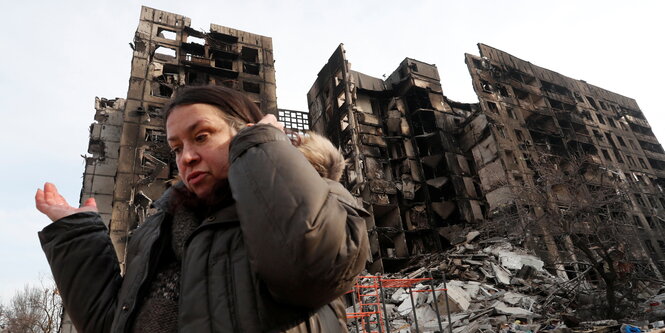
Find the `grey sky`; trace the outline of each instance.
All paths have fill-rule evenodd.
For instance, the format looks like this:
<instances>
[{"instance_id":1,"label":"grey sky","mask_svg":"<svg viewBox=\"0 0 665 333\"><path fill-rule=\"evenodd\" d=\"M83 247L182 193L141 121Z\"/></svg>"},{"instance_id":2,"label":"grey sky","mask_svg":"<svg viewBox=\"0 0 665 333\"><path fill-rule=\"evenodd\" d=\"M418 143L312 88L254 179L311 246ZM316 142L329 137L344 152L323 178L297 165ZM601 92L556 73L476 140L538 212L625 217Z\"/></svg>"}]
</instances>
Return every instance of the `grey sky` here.
<instances>
[{"instance_id":1,"label":"grey sky","mask_svg":"<svg viewBox=\"0 0 665 333\"><path fill-rule=\"evenodd\" d=\"M33 197L35 190L47 180L56 183L70 202L78 200L84 161L80 156L86 153L89 124L93 121L95 96L113 98L126 96L132 52L127 44L132 41L142 4L191 17L193 28L208 29L210 22L272 37L276 62L278 107L306 111L306 93L334 49L343 41L354 69L376 77L391 73L406 56L438 65L445 93L451 99L466 102L477 102L464 61L464 53L478 54L476 43L482 42L535 64L629 97L635 98L661 141L665 140L665 117L660 99L665 68L658 60L665 50L662 41L665 24L661 17L665 3L658 1L374 1L259 1L238 1L32 1L4 1L0 3L5 29L0 36L0 113L0 140L3 154L0 179L5 188L0 193L0 300L6 301L23 283L36 281L40 272L49 273L35 233L49 222L34 210Z\"/></svg>"}]
</instances>

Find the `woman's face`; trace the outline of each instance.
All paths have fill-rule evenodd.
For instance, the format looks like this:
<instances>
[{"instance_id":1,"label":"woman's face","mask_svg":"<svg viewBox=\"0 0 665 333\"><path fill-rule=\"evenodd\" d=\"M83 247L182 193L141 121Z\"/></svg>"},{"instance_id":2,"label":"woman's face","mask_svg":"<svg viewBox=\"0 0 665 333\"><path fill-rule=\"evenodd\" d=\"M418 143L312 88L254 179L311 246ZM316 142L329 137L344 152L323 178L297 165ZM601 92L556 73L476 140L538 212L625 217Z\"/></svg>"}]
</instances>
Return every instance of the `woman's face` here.
<instances>
[{"instance_id":1,"label":"woman's face","mask_svg":"<svg viewBox=\"0 0 665 333\"><path fill-rule=\"evenodd\" d=\"M167 137L168 143L175 155L177 165L180 176L187 188L199 198L206 198L210 196L218 183L227 179L229 164L228 158L230 141L236 132L221 116L218 108L208 104L177 105L171 112L166 123Z\"/></svg>"}]
</instances>

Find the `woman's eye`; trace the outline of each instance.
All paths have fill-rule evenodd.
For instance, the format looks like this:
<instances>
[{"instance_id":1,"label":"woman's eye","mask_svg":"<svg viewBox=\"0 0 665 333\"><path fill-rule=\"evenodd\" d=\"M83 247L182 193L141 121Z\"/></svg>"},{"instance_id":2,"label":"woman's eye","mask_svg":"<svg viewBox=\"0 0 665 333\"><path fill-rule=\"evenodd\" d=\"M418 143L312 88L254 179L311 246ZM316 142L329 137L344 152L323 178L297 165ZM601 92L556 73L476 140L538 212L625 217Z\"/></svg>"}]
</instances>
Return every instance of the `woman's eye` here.
<instances>
[{"instance_id":1,"label":"woman's eye","mask_svg":"<svg viewBox=\"0 0 665 333\"><path fill-rule=\"evenodd\" d=\"M203 142L207 139L208 135L209 134L200 134L196 136L195 139L196 142Z\"/></svg>"}]
</instances>

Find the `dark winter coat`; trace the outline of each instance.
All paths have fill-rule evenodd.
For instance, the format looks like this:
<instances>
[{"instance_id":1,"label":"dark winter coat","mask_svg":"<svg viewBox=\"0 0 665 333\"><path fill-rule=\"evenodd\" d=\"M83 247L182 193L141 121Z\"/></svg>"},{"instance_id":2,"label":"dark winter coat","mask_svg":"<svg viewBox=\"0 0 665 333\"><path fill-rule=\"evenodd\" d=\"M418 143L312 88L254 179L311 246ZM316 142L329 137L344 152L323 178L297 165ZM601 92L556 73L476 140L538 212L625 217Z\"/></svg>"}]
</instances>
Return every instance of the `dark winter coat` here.
<instances>
[{"instance_id":1,"label":"dark winter coat","mask_svg":"<svg viewBox=\"0 0 665 333\"><path fill-rule=\"evenodd\" d=\"M292 146L285 135L271 126L258 125L240 131L231 143L229 181L235 204L222 209L205 219L187 240L182 261L178 324L180 332L336 332L345 330L340 321L344 315L344 310L336 299L352 287L354 277L363 269L368 253L368 241L363 217L366 213L339 183L321 178L299 151ZM98 214L87 212L68 216L46 227L39 235L66 308L74 324L80 332L124 332L128 330L136 313L138 300L145 291L148 277L156 264L163 241L164 221L170 218L168 203L172 192L168 191L156 204L159 210L138 229L129 241L125 277L121 277L116 256L105 227Z\"/></svg>"}]
</instances>

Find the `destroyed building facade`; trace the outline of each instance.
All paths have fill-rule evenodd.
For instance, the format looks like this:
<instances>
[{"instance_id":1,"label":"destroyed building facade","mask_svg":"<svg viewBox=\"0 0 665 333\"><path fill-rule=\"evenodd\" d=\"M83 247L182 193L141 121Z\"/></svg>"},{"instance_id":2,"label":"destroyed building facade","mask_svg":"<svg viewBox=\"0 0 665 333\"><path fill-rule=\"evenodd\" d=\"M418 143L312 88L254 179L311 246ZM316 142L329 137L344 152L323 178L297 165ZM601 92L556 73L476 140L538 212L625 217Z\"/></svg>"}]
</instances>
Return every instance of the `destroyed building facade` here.
<instances>
[{"instance_id":1,"label":"destroyed building facade","mask_svg":"<svg viewBox=\"0 0 665 333\"><path fill-rule=\"evenodd\" d=\"M626 184L629 191L626 210L619 213L631 220L630 230L639 241L640 255L655 273L665 272L663 229L665 201L665 154L635 100L537 66L480 43L480 56L465 55L479 103L470 104L454 102L443 94L436 66L408 58L387 78L382 80L351 70L342 45L336 50L322 69L308 94L311 130L327 135L340 148L349 162L343 182L374 216L367 221L372 254L368 269L373 272L395 270L415 255L439 251L455 240L455 226L487 224L497 212L513 209L519 213L511 229L522 231L529 216L515 202L520 193L520 188L537 179L531 160L545 154L557 155L565 159L582 156L604 172ZM560 252L574 252L553 234L535 234L529 245L550 263L561 262ZM596 186L597 175L586 175L585 186Z\"/></svg>"},{"instance_id":2,"label":"destroyed building facade","mask_svg":"<svg viewBox=\"0 0 665 333\"><path fill-rule=\"evenodd\" d=\"M310 128L327 136L338 146L349 162L342 181L372 215L367 221L372 255L368 270L375 272L396 270L415 255L440 251L448 245L447 239L440 234L439 229L451 224L482 221L481 195L473 178L475 173L469 155L462 152L456 141L455 133L461 122L476 110L477 105L451 102L443 95L436 66L407 58L387 79L383 80L351 70L343 45L339 45L319 74L307 96L310 115Z\"/></svg>"},{"instance_id":3,"label":"destroyed building facade","mask_svg":"<svg viewBox=\"0 0 665 333\"><path fill-rule=\"evenodd\" d=\"M665 214L665 153L634 100L534 65L480 43L480 56L465 55L479 103L459 103L445 97L436 66L407 57L390 76L380 79L352 70L341 44L322 68L307 95L309 113L277 108L272 40L266 37L212 24L207 32L192 29L187 17L142 6L138 29L131 45L133 54L128 93L126 99L95 99L95 122L91 127L81 200L95 196L122 265L128 236L150 211L152 201L160 196L176 173L164 137L162 108L177 88L185 85L222 84L244 92L266 113L275 114L290 129L297 132L312 130L323 134L341 149L348 163L342 181L372 215L367 221L372 255L367 267L371 272L396 271L416 255L439 252L455 242L457 226L485 224L495 211L506 209L520 184L535 181L527 157L541 152L583 153L611 173L619 176L629 187L630 216L643 249L652 266L665 273L663 225ZM541 241L548 253L560 252L555 241Z\"/></svg>"}]
</instances>

